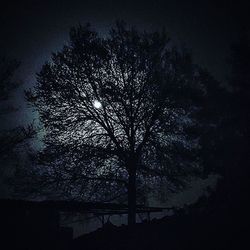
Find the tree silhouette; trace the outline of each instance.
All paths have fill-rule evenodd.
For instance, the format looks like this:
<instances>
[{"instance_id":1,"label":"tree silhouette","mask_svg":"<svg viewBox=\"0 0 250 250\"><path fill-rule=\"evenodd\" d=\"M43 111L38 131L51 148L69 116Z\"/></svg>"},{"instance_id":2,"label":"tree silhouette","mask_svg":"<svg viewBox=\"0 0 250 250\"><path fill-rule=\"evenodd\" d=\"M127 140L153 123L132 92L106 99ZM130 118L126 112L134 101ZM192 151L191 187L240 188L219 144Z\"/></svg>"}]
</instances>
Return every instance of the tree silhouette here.
<instances>
[{"instance_id":1,"label":"tree silhouette","mask_svg":"<svg viewBox=\"0 0 250 250\"><path fill-rule=\"evenodd\" d=\"M249 168L250 159L249 155L250 119L249 113L250 97L250 74L249 70L250 64L250 43L249 34L243 30L237 42L232 45L230 58L231 72L229 83L232 89L230 95L228 108L229 112L227 124L227 134L225 135L227 144L228 155L226 163L226 175L227 187L230 192L230 198L232 203L241 207L243 203L245 207L249 202L248 194L250 173Z\"/></svg>"},{"instance_id":2,"label":"tree silhouette","mask_svg":"<svg viewBox=\"0 0 250 250\"><path fill-rule=\"evenodd\" d=\"M0 96L0 101L3 101L8 99L10 94L12 90L16 89L19 85L20 83L16 82L18 81L13 81L13 77L15 72L19 66L20 64L19 62L15 60L11 60L5 57L6 56L1 56L0 59L0 89L1 87Z\"/></svg>"},{"instance_id":3,"label":"tree silhouette","mask_svg":"<svg viewBox=\"0 0 250 250\"><path fill-rule=\"evenodd\" d=\"M9 166L8 162L13 162L13 160L18 160L18 154L17 152L21 145L36 134L32 124L25 127L21 126L9 127L4 130L1 126L0 137L0 168L1 178L0 182L2 190L1 191L1 196L6 194L4 190L7 189L9 194L9 187L7 182L13 177L12 175L13 169ZM1 104L0 113L0 120L4 119L8 116L12 115L18 109L12 105L8 105L8 102L12 93L19 87L21 83L14 78L15 73L18 68L20 64L18 61L9 59L5 56L0 56L0 100Z\"/></svg>"},{"instance_id":4,"label":"tree silhouette","mask_svg":"<svg viewBox=\"0 0 250 250\"><path fill-rule=\"evenodd\" d=\"M41 71L37 76L37 83L34 89L26 92L27 98L39 113L40 119L45 129L44 148L39 157L36 172L39 176L40 187L50 190L61 190L61 195L96 200L111 200L127 194L128 200L128 224L135 224L136 200L149 191L149 187L158 188L164 183L173 190L183 185L187 177L200 171L200 160L196 153L199 147L198 138L194 128L197 124L196 113L201 111L200 102L206 91L203 81L207 79L206 75L202 69L192 63L191 56L185 49L181 50L172 47L165 32L141 32L133 28L128 28L123 22L117 22L116 26L110 30L109 34L102 37L92 30L89 25L72 28L70 32L70 42L59 52L53 53L51 61L45 63Z\"/></svg>"},{"instance_id":5,"label":"tree silhouette","mask_svg":"<svg viewBox=\"0 0 250 250\"><path fill-rule=\"evenodd\" d=\"M0 59L0 102L9 101L11 93L22 84L18 81L13 79L14 75L20 64L17 60L11 60L5 56L1 56ZM32 125L25 127L20 126L10 129L4 130L0 132L0 139L1 143L0 152L1 158L6 158L13 150L16 146L34 135L35 132ZM6 115L8 115L13 112L17 110L16 108L11 106L1 105L0 114L1 119Z\"/></svg>"}]
</instances>

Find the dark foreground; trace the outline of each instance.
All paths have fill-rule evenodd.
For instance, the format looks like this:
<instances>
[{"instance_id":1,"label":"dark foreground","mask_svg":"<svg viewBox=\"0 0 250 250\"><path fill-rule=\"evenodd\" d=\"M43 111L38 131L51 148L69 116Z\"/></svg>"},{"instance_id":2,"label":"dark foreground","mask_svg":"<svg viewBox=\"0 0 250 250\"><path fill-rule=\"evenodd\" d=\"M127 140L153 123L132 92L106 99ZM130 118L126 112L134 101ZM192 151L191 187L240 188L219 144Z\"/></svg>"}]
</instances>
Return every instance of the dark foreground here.
<instances>
[{"instance_id":1,"label":"dark foreground","mask_svg":"<svg viewBox=\"0 0 250 250\"><path fill-rule=\"evenodd\" d=\"M167 217L160 220L154 220L149 223L141 224L136 225L134 228L129 230L126 226L120 227L116 227L112 225L106 225L104 228L74 240L70 248L80 250L89 249L94 250L106 250L149 249L157 250L166 249L173 250L196 249L202 250L223 249L250 249L246 246L249 245L249 225L244 221L237 221L225 210L221 210L216 213L206 214L207 213L188 215L182 214L167 218Z\"/></svg>"},{"instance_id":2,"label":"dark foreground","mask_svg":"<svg viewBox=\"0 0 250 250\"><path fill-rule=\"evenodd\" d=\"M60 228L57 224L56 215L51 212L47 213L46 218L42 216L37 211L35 215L29 215L30 220L26 221L27 215L22 214L22 209L17 206L3 209L1 205L1 244L0 249L9 250L7 249L46 250L50 249L57 250L91 250L121 250L140 249L144 250L151 249L155 250L160 249L176 250L195 249L203 250L224 249L249 249L249 212L247 204L230 205L226 203L207 199L202 199L191 207L177 211L174 216L163 218L159 220L154 220L135 225L133 228L125 226L117 227L111 224L105 224L104 227L96 231L82 236L76 239L72 240L72 232L67 228ZM31 220L36 218L36 223Z\"/></svg>"}]
</instances>

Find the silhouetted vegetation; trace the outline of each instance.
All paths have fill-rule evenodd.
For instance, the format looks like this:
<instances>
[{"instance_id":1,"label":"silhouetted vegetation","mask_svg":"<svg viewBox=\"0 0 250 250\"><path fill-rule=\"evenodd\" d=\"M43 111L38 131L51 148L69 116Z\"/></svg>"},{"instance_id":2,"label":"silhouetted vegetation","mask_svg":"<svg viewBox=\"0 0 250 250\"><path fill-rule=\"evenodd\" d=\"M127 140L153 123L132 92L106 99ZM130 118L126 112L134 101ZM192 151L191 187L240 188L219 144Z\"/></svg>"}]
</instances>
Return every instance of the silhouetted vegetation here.
<instances>
[{"instance_id":1,"label":"silhouetted vegetation","mask_svg":"<svg viewBox=\"0 0 250 250\"><path fill-rule=\"evenodd\" d=\"M232 205L236 206L239 210L243 210L247 211L249 202L249 187L250 170L249 172L250 156L249 152L250 146L249 142L250 134L250 118L249 114L250 100L250 74L249 70L250 64L250 45L249 34L243 33L237 42L232 47L231 54L229 60L231 67L231 74L229 78L229 83L231 90L228 98L227 111L228 116L225 124L224 125L224 133L220 133L224 136L225 152L226 154L224 158L225 172L224 171L225 185L228 193L228 197Z\"/></svg>"},{"instance_id":2,"label":"silhouetted vegetation","mask_svg":"<svg viewBox=\"0 0 250 250\"><path fill-rule=\"evenodd\" d=\"M18 193L26 196L47 197L61 201L40 202L0 200L1 218L7 234L5 241L13 249L181 249L241 249L247 242L249 215L249 157L250 119L248 110L250 103L250 39L245 35L232 47L231 62L231 74L227 86L222 87L207 71L193 63L191 55L186 49L172 47L166 32L142 32L128 26L122 22L117 22L108 35L102 37L88 25L75 27L70 30L70 40L61 51L52 54L51 60L43 65L41 72L37 74L37 82L33 90L26 91L27 100L39 114L40 121L44 129L43 147L41 151L30 155L33 165L17 171L15 183ZM214 192L210 190L194 204L177 209L173 208L173 215L136 224L136 211L146 211L145 201L149 193L160 194L163 186L174 192L184 188L189 181L189 176L197 176L206 178L209 173L217 173L221 177ZM114 226L109 221L96 231L72 240L72 230L60 226L60 211L73 211L84 213L91 210L97 214L128 213L128 226ZM32 126L27 128L14 128L1 136L1 155L6 155L17 146L35 133ZM17 85L11 82L12 76L19 64L3 59L0 70L3 88L0 101L6 100L9 94ZM90 203L79 203L80 199ZM107 201L117 202L112 204Z\"/></svg>"},{"instance_id":3,"label":"silhouetted vegetation","mask_svg":"<svg viewBox=\"0 0 250 250\"><path fill-rule=\"evenodd\" d=\"M7 128L3 129L1 126L0 137L0 170L1 176L0 180L1 186L6 186L10 176L9 172L11 172L6 166L8 162L18 158L16 153L22 144L26 141L34 136L35 132L34 128L32 124L26 127L22 126L14 126L10 124ZM9 104L10 97L13 93L21 84L21 82L14 78L16 71L20 64L18 61L9 59L3 55L0 59L0 102L1 106L0 111L0 120L2 121L9 115L17 111L17 108ZM2 191L0 195L4 195Z\"/></svg>"},{"instance_id":4,"label":"silhouetted vegetation","mask_svg":"<svg viewBox=\"0 0 250 250\"><path fill-rule=\"evenodd\" d=\"M218 84L207 72L193 63L190 53L185 49L178 49L171 46L166 32L141 32L133 28L129 28L122 22L118 22L106 37L101 37L87 25L72 28L70 32L70 42L59 52L53 54L50 62L46 63L37 77L37 83L33 91L26 91L27 98L39 113L41 122L45 129L44 148L39 155L35 170L26 172L26 178L31 173L31 188L48 193L52 190L60 197L90 200L121 200L127 195L129 210L129 223L134 224L136 201L142 201L150 191L159 192L161 186L165 186L173 191L183 188L191 175L202 175L202 160L197 153L200 147L198 130L203 126L200 118L204 108L204 98L208 98L209 86ZM34 172L40 176L37 180L32 176ZM209 126L207 118L205 126Z\"/></svg>"},{"instance_id":5,"label":"silhouetted vegetation","mask_svg":"<svg viewBox=\"0 0 250 250\"><path fill-rule=\"evenodd\" d=\"M18 61L9 59L2 56L0 59L0 101L3 102L8 100L15 89L19 87L21 83L14 79L13 80L14 75L20 64ZM7 157L8 153L12 151L15 147L17 145L22 142L27 138L30 138L33 134L32 126L25 128L20 126L15 128L6 130L1 132L0 136L1 146L0 153L1 157ZM1 105L0 114L0 118L2 118L6 115L17 110L15 108L9 105Z\"/></svg>"}]
</instances>

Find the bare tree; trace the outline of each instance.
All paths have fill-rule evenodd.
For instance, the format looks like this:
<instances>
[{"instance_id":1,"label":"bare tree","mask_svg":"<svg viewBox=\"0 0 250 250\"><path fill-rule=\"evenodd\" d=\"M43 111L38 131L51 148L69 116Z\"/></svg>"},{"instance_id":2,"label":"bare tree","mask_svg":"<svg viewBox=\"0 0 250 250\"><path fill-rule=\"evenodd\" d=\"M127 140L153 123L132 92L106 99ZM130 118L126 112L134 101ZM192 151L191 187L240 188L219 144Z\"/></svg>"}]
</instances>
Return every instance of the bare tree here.
<instances>
[{"instance_id":1,"label":"bare tree","mask_svg":"<svg viewBox=\"0 0 250 250\"><path fill-rule=\"evenodd\" d=\"M18 61L9 59L5 56L1 56L0 59L0 98L1 104L5 101L7 102L10 98L10 96L13 92L15 90L21 85L21 82L14 79L14 75L20 64ZM33 125L26 126L28 127L19 126L9 129L1 130L0 135L1 146L0 149L0 154L2 159L8 158L11 154L17 145L23 142L27 139L33 137L35 133ZM0 113L0 119L4 119L8 115L17 110L14 106L6 105L1 105Z\"/></svg>"},{"instance_id":2,"label":"bare tree","mask_svg":"<svg viewBox=\"0 0 250 250\"><path fill-rule=\"evenodd\" d=\"M9 185L9 181L13 179L13 170L14 172L18 161L20 160L20 150L24 145L27 141L35 135L35 131L33 125L31 124L25 127L17 124L13 124L6 128L1 126L0 131L0 180L1 190L0 195L9 197L12 193L13 185ZM0 112L0 117L1 121L15 114L18 109L12 105L8 104L11 98L11 94L21 85L21 82L15 79L15 74L20 64L18 61L10 59L4 56L0 56L0 101L1 105Z\"/></svg>"},{"instance_id":3,"label":"bare tree","mask_svg":"<svg viewBox=\"0 0 250 250\"><path fill-rule=\"evenodd\" d=\"M123 22L118 22L106 37L101 37L87 25L72 28L70 32L70 43L64 46L61 51L52 55L52 60L44 65L37 77L37 84L34 89L26 92L27 100L31 102L39 113L41 121L45 129L44 148L40 155L36 171L39 175L40 184L47 190L61 190L64 195L79 196L86 199L103 200L114 199L127 193L129 207L128 218L129 224L135 224L136 204L136 199L151 186L160 186L163 180L171 189L182 185L186 177L199 171L199 159L196 153L198 146L198 140L193 128L196 126L195 113L200 110L199 103L205 93L205 88L203 84L204 76L203 71L192 63L191 55L185 50L179 50L170 46L168 37L165 32L140 32L133 28L128 28Z\"/></svg>"},{"instance_id":4,"label":"bare tree","mask_svg":"<svg viewBox=\"0 0 250 250\"><path fill-rule=\"evenodd\" d=\"M16 88L21 84L16 81L13 80L13 77L15 72L19 66L20 64L19 62L15 60L11 60L5 57L6 56L1 56L0 59L0 89L1 87L0 96L0 101L7 100L12 90L16 89Z\"/></svg>"}]
</instances>

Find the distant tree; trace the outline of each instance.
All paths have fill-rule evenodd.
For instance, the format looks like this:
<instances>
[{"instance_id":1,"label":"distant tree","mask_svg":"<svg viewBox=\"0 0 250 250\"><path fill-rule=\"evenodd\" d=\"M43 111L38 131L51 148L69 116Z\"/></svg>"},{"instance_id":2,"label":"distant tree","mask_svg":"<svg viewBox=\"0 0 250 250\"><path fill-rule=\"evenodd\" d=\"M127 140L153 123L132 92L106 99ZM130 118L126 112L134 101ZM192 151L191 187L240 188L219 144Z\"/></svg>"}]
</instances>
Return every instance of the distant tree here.
<instances>
[{"instance_id":1,"label":"distant tree","mask_svg":"<svg viewBox=\"0 0 250 250\"><path fill-rule=\"evenodd\" d=\"M249 168L250 160L250 116L249 112L250 102L250 41L248 32L243 32L237 42L232 45L230 61L231 69L231 74L229 78L229 83L231 90L228 107L229 111L228 113L226 141L227 145L228 158L226 169L226 179L228 188L230 192L232 202L241 206L243 202L246 205L249 200L248 195L250 186L249 185L250 172Z\"/></svg>"},{"instance_id":2,"label":"distant tree","mask_svg":"<svg viewBox=\"0 0 250 250\"><path fill-rule=\"evenodd\" d=\"M4 102L9 100L10 96L21 84L20 82L14 79L14 75L20 64L18 61L9 59L3 55L0 59L0 100L1 104ZM34 130L32 125L26 127L20 126L8 129L2 130L0 132L0 142L1 140L0 153L1 159L8 158L18 144L22 143L26 139L32 137L34 134ZM0 119L4 119L6 115L8 115L16 110L16 108L8 105L1 105L0 114Z\"/></svg>"},{"instance_id":3,"label":"distant tree","mask_svg":"<svg viewBox=\"0 0 250 250\"><path fill-rule=\"evenodd\" d=\"M216 80L213 76L204 70L201 76L203 78L202 82L206 87L206 95L203 96L201 104L202 109L197 113L199 124L194 128L199 135L199 142L200 146L199 155L202 160L202 164L204 169L203 173L205 177L211 173L223 176L225 173L225 160L227 157L227 153L225 149L225 143L226 125L228 120L229 114L229 100L230 94L227 88Z\"/></svg>"},{"instance_id":4,"label":"distant tree","mask_svg":"<svg viewBox=\"0 0 250 250\"><path fill-rule=\"evenodd\" d=\"M19 66L20 64L18 61L14 60L7 59L5 56L1 56L0 59L0 101L3 101L8 99L11 92L15 89L21 84L13 80L13 77L15 72Z\"/></svg>"},{"instance_id":5,"label":"distant tree","mask_svg":"<svg viewBox=\"0 0 250 250\"><path fill-rule=\"evenodd\" d=\"M37 77L37 83L34 89L26 92L27 99L39 113L40 119L45 129L44 148L39 156L36 168L26 175L39 174L38 182L33 179L34 184L30 183L30 187L40 191L45 190L49 192L55 189L62 196L78 197L90 200L111 200L127 194L129 211L128 216L129 224L135 224L136 202L144 192L149 192L151 186L154 189L161 187L162 183L172 190L182 186L190 175L196 174L201 172L200 160L197 154L199 147L199 140L194 128L198 125L197 113L201 111L202 99L206 94L206 88L204 82L209 81L208 75L199 67L193 64L191 56L185 49L179 50L170 46L168 37L165 32L140 32L133 28L128 28L123 22L118 22L115 27L111 29L109 35L102 37L92 30L89 25L72 28L70 32L70 41L59 53L53 53L51 61L46 63ZM40 183L39 189L34 183Z\"/></svg>"},{"instance_id":6,"label":"distant tree","mask_svg":"<svg viewBox=\"0 0 250 250\"><path fill-rule=\"evenodd\" d=\"M35 135L35 131L33 125L26 126L26 127L20 125L18 126L11 125L7 128L1 128L0 133L0 172L1 196L7 195L5 191L6 189L9 196L10 188L8 184L9 180L13 178L14 163L18 162L19 156L18 151L22 145ZM11 95L21 84L20 82L14 79L14 75L20 64L20 63L15 60L12 60L4 56L0 57L0 101L1 105L0 112L0 117L1 121L12 115L18 109L9 104L9 102ZM11 189L13 186L11 184Z\"/></svg>"}]
</instances>

